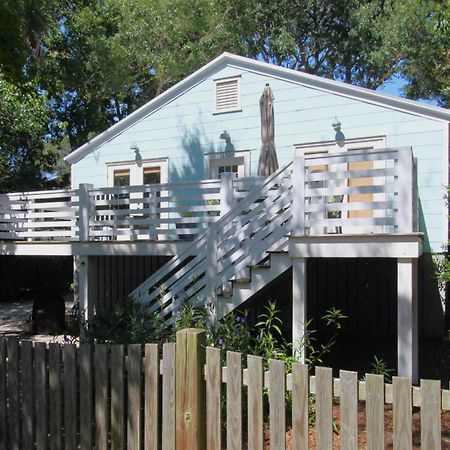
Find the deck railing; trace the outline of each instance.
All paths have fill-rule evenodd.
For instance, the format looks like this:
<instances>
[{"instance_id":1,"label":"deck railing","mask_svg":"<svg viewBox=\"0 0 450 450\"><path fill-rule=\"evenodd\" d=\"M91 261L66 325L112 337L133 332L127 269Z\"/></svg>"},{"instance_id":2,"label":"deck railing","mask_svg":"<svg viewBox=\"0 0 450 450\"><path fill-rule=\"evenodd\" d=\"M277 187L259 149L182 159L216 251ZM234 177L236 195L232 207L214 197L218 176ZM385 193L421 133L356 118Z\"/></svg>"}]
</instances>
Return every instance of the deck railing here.
<instances>
[{"instance_id":1,"label":"deck railing","mask_svg":"<svg viewBox=\"0 0 450 450\"><path fill-rule=\"evenodd\" d=\"M38 241L99 241L147 239L154 240L193 240L234 206L263 184L264 178L258 177L237 179L225 174L221 180L207 180L151 185L99 188L86 184L79 185L79 189L0 194L0 239ZM411 148L358 151L311 155L295 158L294 163L292 216L293 214L293 234L366 233L386 233L417 231L417 212L413 158Z\"/></svg>"}]
</instances>

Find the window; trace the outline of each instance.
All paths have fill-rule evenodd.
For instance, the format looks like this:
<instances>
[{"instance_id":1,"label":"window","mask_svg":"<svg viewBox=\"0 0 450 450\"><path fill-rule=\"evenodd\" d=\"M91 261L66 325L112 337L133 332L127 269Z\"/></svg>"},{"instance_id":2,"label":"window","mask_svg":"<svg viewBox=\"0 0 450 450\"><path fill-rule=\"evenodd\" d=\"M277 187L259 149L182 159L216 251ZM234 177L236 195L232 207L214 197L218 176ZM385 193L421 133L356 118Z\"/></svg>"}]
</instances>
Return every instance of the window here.
<instances>
[{"instance_id":1,"label":"window","mask_svg":"<svg viewBox=\"0 0 450 450\"><path fill-rule=\"evenodd\" d=\"M111 163L107 165L107 178L108 186L121 186L166 183L168 180L168 159L156 159L154 160L143 160L138 164L134 161Z\"/></svg>"},{"instance_id":2,"label":"window","mask_svg":"<svg viewBox=\"0 0 450 450\"><path fill-rule=\"evenodd\" d=\"M211 153L205 154L204 164L205 162L205 176L212 179L220 178L221 174L226 172L230 172L234 173L236 177L245 177L250 175L250 151L223 152Z\"/></svg>"},{"instance_id":3,"label":"window","mask_svg":"<svg viewBox=\"0 0 450 450\"><path fill-rule=\"evenodd\" d=\"M241 109L241 79L240 75L235 77L218 79L214 80L215 86L214 106L213 110L215 114L240 111Z\"/></svg>"}]
</instances>

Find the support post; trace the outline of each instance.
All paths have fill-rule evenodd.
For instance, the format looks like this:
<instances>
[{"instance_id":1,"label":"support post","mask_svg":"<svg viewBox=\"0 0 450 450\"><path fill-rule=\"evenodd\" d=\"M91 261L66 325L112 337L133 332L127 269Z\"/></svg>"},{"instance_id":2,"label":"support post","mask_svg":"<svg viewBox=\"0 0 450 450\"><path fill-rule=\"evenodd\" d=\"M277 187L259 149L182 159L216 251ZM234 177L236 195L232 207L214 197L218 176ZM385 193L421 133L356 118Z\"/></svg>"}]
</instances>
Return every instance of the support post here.
<instances>
[{"instance_id":1,"label":"support post","mask_svg":"<svg viewBox=\"0 0 450 450\"><path fill-rule=\"evenodd\" d=\"M214 326L216 322L216 317L217 313L216 308L216 282L218 274L217 263L217 232L214 224L208 227L206 234L207 234L206 259L207 259L206 280L206 304L209 304L209 308L207 312L207 319L210 325Z\"/></svg>"},{"instance_id":2,"label":"support post","mask_svg":"<svg viewBox=\"0 0 450 450\"><path fill-rule=\"evenodd\" d=\"M83 183L79 185L79 241L89 241L89 221L91 210L91 204L89 194L89 189L93 188L92 184Z\"/></svg>"},{"instance_id":3,"label":"support post","mask_svg":"<svg viewBox=\"0 0 450 450\"><path fill-rule=\"evenodd\" d=\"M177 332L176 339L176 372L175 381L176 387L175 391L176 431L176 450L206 450L206 445L205 385L204 372L206 340L206 334L204 330L194 329L185 329Z\"/></svg>"},{"instance_id":4,"label":"support post","mask_svg":"<svg viewBox=\"0 0 450 450\"><path fill-rule=\"evenodd\" d=\"M399 233L409 233L413 232L413 193L414 171L414 167L411 148L402 148L397 150L397 171L398 201L399 207L397 213L398 214L397 223Z\"/></svg>"},{"instance_id":5,"label":"support post","mask_svg":"<svg viewBox=\"0 0 450 450\"><path fill-rule=\"evenodd\" d=\"M292 258L292 269L293 291L292 332L293 350L299 354L299 360L301 363L305 363L306 353L306 349L302 344L304 339L305 327L307 320L307 258Z\"/></svg>"},{"instance_id":6,"label":"support post","mask_svg":"<svg viewBox=\"0 0 450 450\"><path fill-rule=\"evenodd\" d=\"M293 168L292 207L291 205L293 216L292 220L293 224L291 235L294 236L303 236L305 233L305 160L303 156L295 157L293 163Z\"/></svg>"},{"instance_id":7,"label":"support post","mask_svg":"<svg viewBox=\"0 0 450 450\"><path fill-rule=\"evenodd\" d=\"M417 268L418 260L415 258L398 258L398 275L397 279L398 287L398 323L397 340L398 362L398 375L411 378L413 383L417 383L419 379L418 374L418 312L417 289L417 279L418 275Z\"/></svg>"},{"instance_id":8,"label":"support post","mask_svg":"<svg viewBox=\"0 0 450 450\"><path fill-rule=\"evenodd\" d=\"M78 303L80 309L82 325L82 330L84 324L89 320L90 314L89 310L93 307L89 303L89 256L74 255L74 260L74 297L74 301Z\"/></svg>"},{"instance_id":9,"label":"support post","mask_svg":"<svg viewBox=\"0 0 450 450\"><path fill-rule=\"evenodd\" d=\"M229 212L234 206L234 202L233 183L234 173L230 173L226 172L221 174L220 195L220 216L222 216Z\"/></svg>"}]
</instances>

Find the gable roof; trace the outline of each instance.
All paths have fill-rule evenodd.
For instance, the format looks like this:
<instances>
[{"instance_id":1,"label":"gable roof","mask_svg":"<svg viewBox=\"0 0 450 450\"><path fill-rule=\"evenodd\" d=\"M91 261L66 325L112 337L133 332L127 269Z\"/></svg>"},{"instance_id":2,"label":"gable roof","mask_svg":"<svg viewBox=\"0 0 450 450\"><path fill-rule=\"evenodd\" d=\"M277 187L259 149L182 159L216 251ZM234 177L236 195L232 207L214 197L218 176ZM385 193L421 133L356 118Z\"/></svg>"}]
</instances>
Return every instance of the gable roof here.
<instances>
[{"instance_id":1,"label":"gable roof","mask_svg":"<svg viewBox=\"0 0 450 450\"><path fill-rule=\"evenodd\" d=\"M64 158L67 163L74 164L99 147L124 131L140 120L151 114L203 81L210 76L228 66L280 79L304 86L320 90L408 113L442 121L450 122L450 110L428 105L398 97L382 94L366 88L355 86L263 62L225 52L201 68L166 91L153 99L116 124L83 145Z\"/></svg>"}]
</instances>

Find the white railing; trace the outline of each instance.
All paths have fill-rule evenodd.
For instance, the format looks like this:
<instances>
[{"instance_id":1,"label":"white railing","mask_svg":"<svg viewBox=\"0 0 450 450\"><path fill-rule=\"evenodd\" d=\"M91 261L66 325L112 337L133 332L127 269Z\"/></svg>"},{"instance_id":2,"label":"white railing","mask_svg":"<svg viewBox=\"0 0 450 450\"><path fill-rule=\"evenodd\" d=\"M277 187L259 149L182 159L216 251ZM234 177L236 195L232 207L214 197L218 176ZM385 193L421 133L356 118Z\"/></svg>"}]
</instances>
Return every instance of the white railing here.
<instances>
[{"instance_id":1,"label":"white railing","mask_svg":"<svg viewBox=\"0 0 450 450\"><path fill-rule=\"evenodd\" d=\"M168 322L172 322L184 304L210 304L214 313L216 295L229 289L231 281L248 277L249 267L263 261L270 250L282 248L288 238L287 234L300 235L319 233L370 232L413 232L413 164L411 149L385 149L376 151L350 152L333 155L319 155L297 158L266 179L259 188L249 194L198 237L184 253L177 255L130 294L131 297L148 305L150 311L159 310Z\"/></svg>"},{"instance_id":2,"label":"white railing","mask_svg":"<svg viewBox=\"0 0 450 450\"><path fill-rule=\"evenodd\" d=\"M248 267L262 260L273 246L279 247L290 231L291 214L290 205L292 194L291 162L274 174L265 179L260 187L247 195L215 223L210 225L207 231L197 238L185 252L176 256L133 292L129 296L149 305L149 311L161 310L163 315L170 322L174 320L176 314L185 303L204 304L209 301L213 307L213 301L217 292L226 289L231 277L245 276L245 271Z\"/></svg>"},{"instance_id":3,"label":"white railing","mask_svg":"<svg viewBox=\"0 0 450 450\"><path fill-rule=\"evenodd\" d=\"M24 240L33 241L48 240L67 241L75 238L77 230L78 208L78 190L54 190L46 191L0 194L0 240Z\"/></svg>"},{"instance_id":4,"label":"white railing","mask_svg":"<svg viewBox=\"0 0 450 450\"><path fill-rule=\"evenodd\" d=\"M221 180L209 180L153 185L99 188L84 184L76 190L43 191L6 194L0 195L0 239L8 240L51 241L66 240L97 241L150 239L155 240L192 240L199 236L231 209L238 202L243 202L249 194L267 183L263 178L237 179L225 174ZM408 149L386 149L313 155L295 158L293 165L296 174L292 179L294 195L291 213L294 217L293 230L294 235L341 233L392 233L417 231L417 211L412 150ZM218 253L223 252L221 239L233 246L244 239L247 232L252 233L250 226L243 226L242 221L245 214L240 213L239 217L219 230ZM284 199L273 199L274 205L268 205L267 215L281 204L284 208Z\"/></svg>"}]
</instances>

